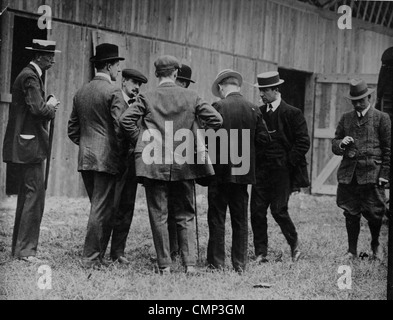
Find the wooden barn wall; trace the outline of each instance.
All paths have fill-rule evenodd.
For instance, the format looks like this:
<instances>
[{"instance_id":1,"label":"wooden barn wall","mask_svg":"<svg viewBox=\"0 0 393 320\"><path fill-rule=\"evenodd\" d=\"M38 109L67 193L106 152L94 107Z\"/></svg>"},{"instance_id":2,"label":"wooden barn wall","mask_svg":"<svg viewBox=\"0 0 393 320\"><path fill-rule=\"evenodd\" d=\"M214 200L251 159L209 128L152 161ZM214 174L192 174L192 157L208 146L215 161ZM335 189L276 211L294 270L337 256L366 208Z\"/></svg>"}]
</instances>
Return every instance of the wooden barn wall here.
<instances>
[{"instance_id":1,"label":"wooden barn wall","mask_svg":"<svg viewBox=\"0 0 393 320\"><path fill-rule=\"evenodd\" d=\"M243 73L246 83L243 88L246 97L258 103L259 98L256 90L248 84L255 82L257 74L269 70L276 70L277 66L320 74L374 74L379 72L381 54L388 47L393 46L392 32L382 33L354 26L353 30L340 30L337 26L337 16L324 16L317 10L305 5L296 5L294 1L276 0L73 0L66 1L49 0L10 1L9 10L15 14L37 15L38 6L45 4L51 6L54 20L49 38L57 41L62 54L57 57L57 63L48 73L48 92L55 92L63 104L57 115L54 148L52 156L51 178L49 182L49 195L79 196L84 194L83 184L76 170L77 148L67 139L66 128L72 105L72 98L78 88L91 78L92 72L88 59L93 53L93 45L105 41L112 41L120 46L122 54L127 58L121 66L137 68L147 75L150 82L141 88L143 92L156 86L153 65L154 60L161 54L174 54L193 68L193 79L198 82L190 88L198 91L209 103L215 100L211 93L211 84L220 69L233 68ZM313 130L314 97L314 82L312 77L307 81L305 114L311 134ZM5 110L7 105L2 103L0 111L0 132L3 136L7 116ZM325 146L312 151L321 153L320 164L312 163L316 171L323 167ZM0 197L4 192L4 165L0 167ZM0 74L4 74L8 70L2 56ZM12 48L11 42L7 42L2 51Z\"/></svg>"},{"instance_id":2,"label":"wooden barn wall","mask_svg":"<svg viewBox=\"0 0 393 320\"><path fill-rule=\"evenodd\" d=\"M51 6L54 18L124 33L133 33L137 35L193 47L204 48L251 58L277 62L279 66L318 73L374 73L380 66L380 56L386 48L393 45L392 31L386 30L386 34L366 30L363 25L353 24L353 29L340 30L337 26L338 15L327 14L315 8L290 0L110 0L70 0L66 1L52 0L31 0L27 1L15 0L10 3L10 8L27 12L36 13L39 6L45 4Z\"/></svg>"}]
</instances>

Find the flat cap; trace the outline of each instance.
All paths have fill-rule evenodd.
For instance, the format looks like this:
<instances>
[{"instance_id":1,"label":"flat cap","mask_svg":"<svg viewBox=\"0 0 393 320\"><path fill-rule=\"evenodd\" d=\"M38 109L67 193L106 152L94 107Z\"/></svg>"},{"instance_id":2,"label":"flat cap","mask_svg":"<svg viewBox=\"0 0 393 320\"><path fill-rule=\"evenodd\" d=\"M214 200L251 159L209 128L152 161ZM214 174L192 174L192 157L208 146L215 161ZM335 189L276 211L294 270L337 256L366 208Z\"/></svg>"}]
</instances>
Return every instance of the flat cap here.
<instances>
[{"instance_id":1,"label":"flat cap","mask_svg":"<svg viewBox=\"0 0 393 320\"><path fill-rule=\"evenodd\" d=\"M156 71L166 71L170 70L179 69L181 68L181 65L177 58L173 56L167 55L163 56L162 56L157 59L154 64L156 69Z\"/></svg>"},{"instance_id":2,"label":"flat cap","mask_svg":"<svg viewBox=\"0 0 393 320\"><path fill-rule=\"evenodd\" d=\"M136 81L144 84L148 82L148 79L140 72L134 69L124 69L122 72L122 76L127 79L132 79Z\"/></svg>"}]
</instances>

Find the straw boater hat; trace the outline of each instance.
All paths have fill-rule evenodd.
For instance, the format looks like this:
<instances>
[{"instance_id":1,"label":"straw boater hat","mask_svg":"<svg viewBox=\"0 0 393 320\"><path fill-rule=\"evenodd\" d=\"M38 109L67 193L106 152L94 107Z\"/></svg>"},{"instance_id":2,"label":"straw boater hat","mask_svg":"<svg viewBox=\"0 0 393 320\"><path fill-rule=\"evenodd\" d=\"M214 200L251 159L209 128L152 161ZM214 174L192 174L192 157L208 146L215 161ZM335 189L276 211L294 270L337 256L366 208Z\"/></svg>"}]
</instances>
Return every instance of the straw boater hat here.
<instances>
[{"instance_id":1,"label":"straw boater hat","mask_svg":"<svg viewBox=\"0 0 393 320\"><path fill-rule=\"evenodd\" d=\"M225 79L229 77L234 77L238 79L239 81L240 86L242 86L243 80L242 75L239 73L231 69L225 69L221 71L220 71L216 77L212 86L212 92L214 96L219 97L220 97L219 91L219 87L218 85Z\"/></svg>"},{"instance_id":2,"label":"straw boater hat","mask_svg":"<svg viewBox=\"0 0 393 320\"><path fill-rule=\"evenodd\" d=\"M349 99L350 100L358 100L363 98L369 95L375 91L375 89L369 89L365 81L361 79L351 79L350 82L350 92L348 96L345 97Z\"/></svg>"},{"instance_id":3,"label":"straw boater hat","mask_svg":"<svg viewBox=\"0 0 393 320\"><path fill-rule=\"evenodd\" d=\"M32 42L32 46L30 47L25 47L25 49L34 51L52 53L59 53L62 51L56 50L56 42L54 41L45 40L37 39L33 39Z\"/></svg>"},{"instance_id":4,"label":"straw boater hat","mask_svg":"<svg viewBox=\"0 0 393 320\"><path fill-rule=\"evenodd\" d=\"M181 69L180 69L178 74L177 79L184 80L193 83L195 83L195 81L191 80L192 72L191 68L188 65L182 64Z\"/></svg>"},{"instance_id":5,"label":"straw boater hat","mask_svg":"<svg viewBox=\"0 0 393 320\"><path fill-rule=\"evenodd\" d=\"M284 80L280 79L279 74L277 71L270 71L272 72L267 72L259 74L257 77L257 81L258 81L254 86L254 87L261 88L265 88L278 86L285 82Z\"/></svg>"},{"instance_id":6,"label":"straw boater hat","mask_svg":"<svg viewBox=\"0 0 393 320\"><path fill-rule=\"evenodd\" d=\"M92 62L100 62L118 60L125 60L125 58L121 57L119 57L119 49L117 45L115 45L107 43L104 43L97 46L96 47L96 55L90 58L91 63Z\"/></svg>"}]
</instances>

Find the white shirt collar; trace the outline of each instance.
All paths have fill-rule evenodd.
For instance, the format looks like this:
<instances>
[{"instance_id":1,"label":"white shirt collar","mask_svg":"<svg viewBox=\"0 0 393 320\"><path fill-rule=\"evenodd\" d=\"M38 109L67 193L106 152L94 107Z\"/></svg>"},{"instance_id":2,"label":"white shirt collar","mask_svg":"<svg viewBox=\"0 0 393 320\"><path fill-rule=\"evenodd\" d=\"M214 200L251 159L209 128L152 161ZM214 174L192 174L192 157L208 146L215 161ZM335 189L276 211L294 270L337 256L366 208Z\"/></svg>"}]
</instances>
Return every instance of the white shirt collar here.
<instances>
[{"instance_id":1,"label":"white shirt collar","mask_svg":"<svg viewBox=\"0 0 393 320\"><path fill-rule=\"evenodd\" d=\"M234 91L230 91L226 94L225 98L229 97L227 96L230 95L232 93L239 93L240 95L240 91L238 90L232 90Z\"/></svg>"},{"instance_id":2,"label":"white shirt collar","mask_svg":"<svg viewBox=\"0 0 393 320\"><path fill-rule=\"evenodd\" d=\"M43 73L40 67L35 63L31 61L30 64L34 66L38 73L41 78Z\"/></svg>"},{"instance_id":3,"label":"white shirt collar","mask_svg":"<svg viewBox=\"0 0 393 320\"><path fill-rule=\"evenodd\" d=\"M122 90L123 97L126 103L129 104L128 102L131 98Z\"/></svg>"},{"instance_id":4,"label":"white shirt collar","mask_svg":"<svg viewBox=\"0 0 393 320\"><path fill-rule=\"evenodd\" d=\"M110 82L111 84L112 82L111 77L107 74L106 73L98 72L97 71L96 76L103 77L109 80Z\"/></svg>"},{"instance_id":5,"label":"white shirt collar","mask_svg":"<svg viewBox=\"0 0 393 320\"><path fill-rule=\"evenodd\" d=\"M168 78L163 78L159 83L159 85L161 85L165 83L174 83L176 82L172 79Z\"/></svg>"},{"instance_id":6,"label":"white shirt collar","mask_svg":"<svg viewBox=\"0 0 393 320\"><path fill-rule=\"evenodd\" d=\"M277 93L277 99L269 104L272 106L272 110L273 112L276 111L276 110L279 106L280 105L282 100L281 95L280 93Z\"/></svg>"},{"instance_id":7,"label":"white shirt collar","mask_svg":"<svg viewBox=\"0 0 393 320\"><path fill-rule=\"evenodd\" d=\"M367 108L361 112L361 113L356 111L358 116L360 117L362 115L364 117L370 108L371 106L371 104L369 104Z\"/></svg>"}]
</instances>

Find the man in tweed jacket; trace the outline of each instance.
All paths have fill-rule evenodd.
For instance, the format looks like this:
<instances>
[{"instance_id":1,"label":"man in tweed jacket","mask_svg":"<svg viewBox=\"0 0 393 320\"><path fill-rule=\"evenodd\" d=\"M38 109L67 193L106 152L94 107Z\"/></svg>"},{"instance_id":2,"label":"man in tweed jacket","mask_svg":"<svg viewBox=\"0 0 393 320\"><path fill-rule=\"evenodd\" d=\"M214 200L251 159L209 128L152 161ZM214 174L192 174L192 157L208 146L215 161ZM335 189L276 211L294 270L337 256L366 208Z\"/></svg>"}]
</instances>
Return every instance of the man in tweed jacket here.
<instances>
[{"instance_id":1,"label":"man in tweed jacket","mask_svg":"<svg viewBox=\"0 0 393 320\"><path fill-rule=\"evenodd\" d=\"M207 128L218 129L222 123L222 117L213 107L202 100L195 91L183 88L174 84L181 64L174 56L162 56L155 62L156 76L159 80L159 86L154 90L147 92L141 102L136 102L121 116L120 123L128 138L136 144L135 150L136 176L143 178L146 194L148 210L160 273L165 274L170 272L171 259L167 219L168 213L169 199L173 199L172 208L176 217L179 244L187 274L192 274L196 273L195 236L195 217L194 180L199 177L207 176L214 174L208 172L204 173L198 172L198 164L192 164L188 162L179 161L182 156L178 151L178 147L183 143L175 138L178 132L190 132L197 116L204 122ZM192 144L192 154L186 154L194 157L195 148ZM152 144L156 146L155 150L149 149ZM154 153L154 161L148 158ZM136 124L141 120L141 128Z\"/></svg>"},{"instance_id":2,"label":"man in tweed jacket","mask_svg":"<svg viewBox=\"0 0 393 320\"><path fill-rule=\"evenodd\" d=\"M390 173L391 125L389 115L374 108L370 103L371 94L374 90L368 88L364 80L353 79L350 83L350 94L347 98L351 100L355 110L344 114L340 120L336 130L335 137L332 142L332 150L334 154L344 156L337 173L338 180L337 205L344 210L344 215L346 219L346 226L348 237L348 251L345 258L353 259L357 257L357 244L360 231L360 220L362 215L367 219L371 234L371 247L374 259L383 260L383 249L379 243L379 237L383 216L386 210L386 200L384 185L388 182Z\"/></svg>"}]
</instances>

